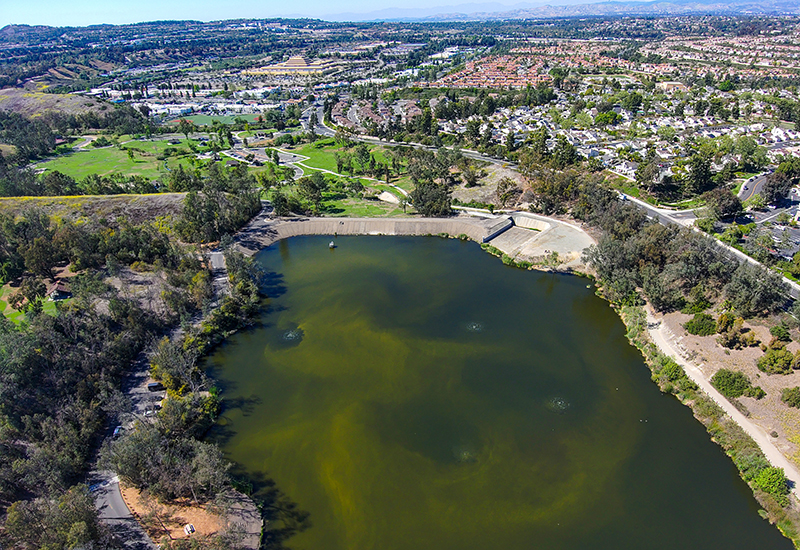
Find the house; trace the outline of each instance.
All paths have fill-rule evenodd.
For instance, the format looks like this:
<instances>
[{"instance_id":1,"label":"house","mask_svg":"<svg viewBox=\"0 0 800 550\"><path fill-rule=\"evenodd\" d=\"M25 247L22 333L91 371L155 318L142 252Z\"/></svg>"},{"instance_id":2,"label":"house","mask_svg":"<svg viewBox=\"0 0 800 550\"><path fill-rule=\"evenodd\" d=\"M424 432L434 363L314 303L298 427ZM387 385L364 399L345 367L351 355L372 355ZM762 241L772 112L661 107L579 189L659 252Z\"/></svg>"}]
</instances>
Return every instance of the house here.
<instances>
[{"instance_id":1,"label":"house","mask_svg":"<svg viewBox=\"0 0 800 550\"><path fill-rule=\"evenodd\" d=\"M64 300L72 297L69 287L68 283L62 280L56 280L47 290L47 296L51 301L55 301Z\"/></svg>"}]
</instances>

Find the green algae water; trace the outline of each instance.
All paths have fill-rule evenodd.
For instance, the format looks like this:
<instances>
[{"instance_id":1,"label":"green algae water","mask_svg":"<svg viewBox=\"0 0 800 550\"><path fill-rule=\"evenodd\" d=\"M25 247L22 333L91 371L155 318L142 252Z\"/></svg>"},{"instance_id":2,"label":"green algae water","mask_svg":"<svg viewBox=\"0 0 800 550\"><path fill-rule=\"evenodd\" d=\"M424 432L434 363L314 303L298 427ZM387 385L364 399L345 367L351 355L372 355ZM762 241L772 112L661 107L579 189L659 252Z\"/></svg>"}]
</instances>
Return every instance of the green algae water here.
<instances>
[{"instance_id":1,"label":"green algae water","mask_svg":"<svg viewBox=\"0 0 800 550\"><path fill-rule=\"evenodd\" d=\"M212 374L220 383L227 408L212 436L252 479L269 480L275 503L274 546L300 550L629 549L790 549L791 544L757 514L757 504L732 464L685 407L657 390L638 351L628 345L623 324L606 302L595 296L585 279L525 271L505 266L473 243L435 238L361 237L336 238L337 249L328 250L329 237L299 237L279 242L256 257L269 275L270 306L258 328L235 335L208 359Z\"/></svg>"}]
</instances>

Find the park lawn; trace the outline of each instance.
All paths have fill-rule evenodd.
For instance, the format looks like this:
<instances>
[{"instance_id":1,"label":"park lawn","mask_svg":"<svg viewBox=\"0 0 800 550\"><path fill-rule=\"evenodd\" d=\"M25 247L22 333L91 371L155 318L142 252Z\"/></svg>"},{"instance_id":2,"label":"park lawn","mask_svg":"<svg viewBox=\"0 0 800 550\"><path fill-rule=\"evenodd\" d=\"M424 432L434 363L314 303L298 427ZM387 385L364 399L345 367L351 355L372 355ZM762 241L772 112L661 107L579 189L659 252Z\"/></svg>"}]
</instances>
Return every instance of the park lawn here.
<instances>
[{"instance_id":1,"label":"park lawn","mask_svg":"<svg viewBox=\"0 0 800 550\"><path fill-rule=\"evenodd\" d=\"M177 125L180 119L188 120L199 126L211 125L215 121L225 124L232 124L236 118L244 119L247 122L256 122L260 115L256 114L226 115L206 115L201 114L197 115L193 115L180 117L168 122L171 125Z\"/></svg>"},{"instance_id":2,"label":"park lawn","mask_svg":"<svg viewBox=\"0 0 800 550\"><path fill-rule=\"evenodd\" d=\"M158 179L164 172L164 162L156 158L168 147L178 147L187 150L186 140L182 140L180 145L170 145L167 140L149 141L140 141L136 140L122 145L122 149L115 147L109 147L98 149L89 149L82 151L69 153L39 164L38 168L61 172L78 180L82 180L87 176L93 174L104 176L116 173L132 176L137 175L152 179ZM181 159L169 158L168 165L172 167L178 164L188 165L188 159ZM134 149L134 160L129 159L127 149Z\"/></svg>"},{"instance_id":3,"label":"park lawn","mask_svg":"<svg viewBox=\"0 0 800 550\"><path fill-rule=\"evenodd\" d=\"M413 191L415 187L410 177L404 175L399 178L391 181L395 185L409 192Z\"/></svg>"},{"instance_id":4,"label":"park lawn","mask_svg":"<svg viewBox=\"0 0 800 550\"><path fill-rule=\"evenodd\" d=\"M404 214L401 208L396 205L375 200L363 200L352 198L345 198L329 201L325 201L325 215L335 217L378 217L401 216Z\"/></svg>"},{"instance_id":5,"label":"park lawn","mask_svg":"<svg viewBox=\"0 0 800 550\"><path fill-rule=\"evenodd\" d=\"M323 142L318 142L314 144L309 144L297 149L292 150L294 153L308 157L310 158L302 163L309 167L337 172L337 167L334 152L341 152L341 148L335 145L319 147Z\"/></svg>"},{"instance_id":6,"label":"park lawn","mask_svg":"<svg viewBox=\"0 0 800 550\"><path fill-rule=\"evenodd\" d=\"M79 181L92 174L109 175L116 172L128 175L140 175L152 179L158 178L161 174L159 167L161 162L154 157L144 157L136 154L135 160L131 160L126 152L113 147L75 152L39 164L38 168L61 172Z\"/></svg>"}]
</instances>

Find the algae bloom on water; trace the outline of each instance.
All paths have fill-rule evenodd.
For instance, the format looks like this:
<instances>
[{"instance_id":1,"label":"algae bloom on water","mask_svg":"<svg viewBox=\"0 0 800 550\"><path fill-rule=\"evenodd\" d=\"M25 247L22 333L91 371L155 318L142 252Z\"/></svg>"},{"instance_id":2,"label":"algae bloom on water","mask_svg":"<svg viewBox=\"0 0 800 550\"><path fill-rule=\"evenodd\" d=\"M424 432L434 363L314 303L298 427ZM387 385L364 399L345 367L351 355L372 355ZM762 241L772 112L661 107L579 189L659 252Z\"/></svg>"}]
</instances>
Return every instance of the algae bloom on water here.
<instances>
[{"instance_id":1,"label":"algae bloom on water","mask_svg":"<svg viewBox=\"0 0 800 550\"><path fill-rule=\"evenodd\" d=\"M219 381L227 407L220 426L214 433L227 455L274 499L270 527L290 536L284 546L297 550L666 549L789 549L792 545L757 515L755 502L733 467L683 405L659 393L637 351L626 342L623 324L579 278L538 273L507 267L472 243L435 238L339 237L335 255L325 249L330 236L288 239L262 252L257 259L281 286L257 328L234 335L208 359L211 375Z\"/></svg>"}]
</instances>

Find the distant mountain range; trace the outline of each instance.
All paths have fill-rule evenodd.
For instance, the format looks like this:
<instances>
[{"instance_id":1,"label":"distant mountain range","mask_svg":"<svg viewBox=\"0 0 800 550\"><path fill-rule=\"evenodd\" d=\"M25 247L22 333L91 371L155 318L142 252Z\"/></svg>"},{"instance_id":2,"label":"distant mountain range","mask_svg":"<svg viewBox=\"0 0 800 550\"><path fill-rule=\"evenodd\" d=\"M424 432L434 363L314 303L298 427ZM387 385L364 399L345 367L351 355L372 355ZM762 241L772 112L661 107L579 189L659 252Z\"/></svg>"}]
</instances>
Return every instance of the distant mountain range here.
<instances>
[{"instance_id":1,"label":"distant mountain range","mask_svg":"<svg viewBox=\"0 0 800 550\"><path fill-rule=\"evenodd\" d=\"M391 8L365 13L342 13L323 16L322 19L333 21L480 21L569 17L637 15L635 16L716 15L800 15L800 2L795 0L656 0L651 2L629 1L603 1L592 3L566 0L547 4L524 3L508 6L496 2L486 3L476 3L426 8Z\"/></svg>"}]
</instances>

